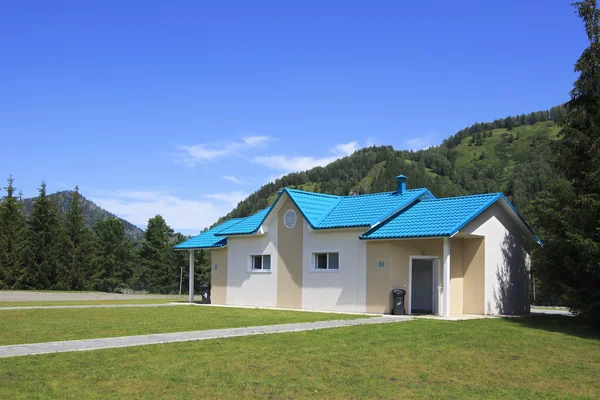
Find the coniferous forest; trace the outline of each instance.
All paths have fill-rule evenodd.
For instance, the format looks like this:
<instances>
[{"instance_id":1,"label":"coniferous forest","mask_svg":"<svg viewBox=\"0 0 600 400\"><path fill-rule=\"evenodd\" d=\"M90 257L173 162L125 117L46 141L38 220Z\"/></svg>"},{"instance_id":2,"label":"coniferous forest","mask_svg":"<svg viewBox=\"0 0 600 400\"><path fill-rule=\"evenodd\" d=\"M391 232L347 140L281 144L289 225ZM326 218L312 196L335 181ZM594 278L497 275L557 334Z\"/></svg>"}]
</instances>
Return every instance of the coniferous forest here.
<instances>
[{"instance_id":1,"label":"coniferous forest","mask_svg":"<svg viewBox=\"0 0 600 400\"><path fill-rule=\"evenodd\" d=\"M186 268L188 260L187 252L173 251L172 246L187 239L183 234L174 232L160 215L151 218L141 240L136 241L134 236L128 235L124 222L118 218L110 217L96 221L90 229L87 223L89 216L84 211L77 187L69 198L69 205L61 204L46 193L46 185L42 182L38 197L32 199L30 212L26 213L24 201L15 195L14 179L10 176L0 206L0 289L93 290L111 292L127 289L160 293L175 293L179 290L180 268L183 267L183 280L187 281L188 272ZM195 279L198 285L210 283L209 257L205 251L196 251ZM60 213L59 208L67 211Z\"/></svg>"},{"instance_id":2,"label":"coniferous forest","mask_svg":"<svg viewBox=\"0 0 600 400\"><path fill-rule=\"evenodd\" d=\"M583 21L589 44L575 64L575 71L579 74L568 102L550 109L474 124L446 139L441 145L418 151L396 150L389 146L376 146L362 149L329 165L287 175L261 187L220 220L249 215L271 204L281 188L286 187L340 195L350 195L395 190L394 176L401 174L408 176L407 187L427 187L438 197L502 191L531 225L545 243L544 248L532 247L532 301L538 304L562 304L600 324L600 14L594 0L574 4ZM0 289L119 290L125 288L165 293L178 291L179 267L186 265L186 253L173 251L172 246L186 238L174 232L160 215L150 219L141 241L133 241L126 234L123 222L113 218L99 220L89 229L80 202L81 197L76 189L65 212L59 213L57 203L49 197L43 183L27 214L23 202L15 194L14 179L10 178L0 205ZM208 253L197 251L198 283L209 283L210 265Z\"/></svg>"}]
</instances>

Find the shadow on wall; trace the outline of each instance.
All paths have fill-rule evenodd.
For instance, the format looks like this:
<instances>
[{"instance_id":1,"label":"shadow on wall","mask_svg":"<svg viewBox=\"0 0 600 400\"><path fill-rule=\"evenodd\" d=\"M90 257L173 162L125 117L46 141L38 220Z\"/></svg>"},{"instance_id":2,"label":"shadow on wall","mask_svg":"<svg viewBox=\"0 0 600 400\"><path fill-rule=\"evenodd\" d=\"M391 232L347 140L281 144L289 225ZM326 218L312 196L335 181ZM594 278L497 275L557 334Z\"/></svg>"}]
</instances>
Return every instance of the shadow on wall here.
<instances>
[{"instance_id":1,"label":"shadow on wall","mask_svg":"<svg viewBox=\"0 0 600 400\"><path fill-rule=\"evenodd\" d=\"M494 291L494 299L498 313L504 315L527 314L530 312L529 291L529 273L526 262L527 255L522 245L522 239L506 233L502 245L502 263L497 266L496 276L497 286Z\"/></svg>"}]
</instances>

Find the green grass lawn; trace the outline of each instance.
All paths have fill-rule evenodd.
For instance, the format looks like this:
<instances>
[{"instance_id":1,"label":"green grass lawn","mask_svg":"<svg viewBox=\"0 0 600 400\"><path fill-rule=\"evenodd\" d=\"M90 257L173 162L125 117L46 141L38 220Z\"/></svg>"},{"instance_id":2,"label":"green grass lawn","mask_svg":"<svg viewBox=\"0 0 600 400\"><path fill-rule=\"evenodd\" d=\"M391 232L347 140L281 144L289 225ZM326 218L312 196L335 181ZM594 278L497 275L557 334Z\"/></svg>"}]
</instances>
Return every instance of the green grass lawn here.
<instances>
[{"instance_id":1,"label":"green grass lawn","mask_svg":"<svg viewBox=\"0 0 600 400\"><path fill-rule=\"evenodd\" d=\"M0 398L175 398L180 399L209 398L529 398L597 398L600 392L600 342L593 332L571 317L555 316L536 316L519 319L492 319L451 322L447 321L419 320L395 324L374 325L301 332L95 351L0 359Z\"/></svg>"},{"instance_id":2,"label":"green grass lawn","mask_svg":"<svg viewBox=\"0 0 600 400\"><path fill-rule=\"evenodd\" d=\"M74 305L105 305L128 304L161 304L175 302L183 302L182 297L175 297L171 299L167 298L149 299L137 299L115 300L76 300L54 301L36 301L14 302L0 302L0 307L10 307L33 306L51 306Z\"/></svg>"},{"instance_id":3,"label":"green grass lawn","mask_svg":"<svg viewBox=\"0 0 600 400\"><path fill-rule=\"evenodd\" d=\"M60 309L0 310L0 345L123 336L240 327L317 321L361 318L363 316L289 311L216 307L183 306L165 307Z\"/></svg>"}]
</instances>

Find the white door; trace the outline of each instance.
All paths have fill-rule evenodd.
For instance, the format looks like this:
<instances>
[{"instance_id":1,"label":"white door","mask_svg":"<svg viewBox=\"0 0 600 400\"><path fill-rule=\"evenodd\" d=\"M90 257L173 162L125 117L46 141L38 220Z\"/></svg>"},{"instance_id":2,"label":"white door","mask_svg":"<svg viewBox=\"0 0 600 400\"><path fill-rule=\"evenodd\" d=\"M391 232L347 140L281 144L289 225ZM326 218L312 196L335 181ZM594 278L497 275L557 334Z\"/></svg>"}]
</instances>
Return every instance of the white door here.
<instances>
[{"instance_id":1,"label":"white door","mask_svg":"<svg viewBox=\"0 0 600 400\"><path fill-rule=\"evenodd\" d=\"M437 259L433 261L433 274L432 306L432 310L433 314L438 315L440 314L440 304L441 292L440 271L440 261L441 260Z\"/></svg>"}]
</instances>

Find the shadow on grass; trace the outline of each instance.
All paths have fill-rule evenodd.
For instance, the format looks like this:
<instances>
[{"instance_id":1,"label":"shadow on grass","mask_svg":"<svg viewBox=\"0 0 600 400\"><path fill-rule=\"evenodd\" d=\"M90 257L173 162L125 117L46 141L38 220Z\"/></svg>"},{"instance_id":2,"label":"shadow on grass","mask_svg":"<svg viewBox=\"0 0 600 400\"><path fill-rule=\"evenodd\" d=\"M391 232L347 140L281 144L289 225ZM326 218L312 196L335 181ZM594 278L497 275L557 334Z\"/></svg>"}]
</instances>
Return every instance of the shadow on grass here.
<instances>
[{"instance_id":1,"label":"shadow on grass","mask_svg":"<svg viewBox=\"0 0 600 400\"><path fill-rule=\"evenodd\" d=\"M580 337L580 338L600 340L600 333L591 325L579 318L571 316L559 315L531 315L527 316L511 318L505 319L512 323L518 324L526 328L537 329Z\"/></svg>"}]
</instances>

